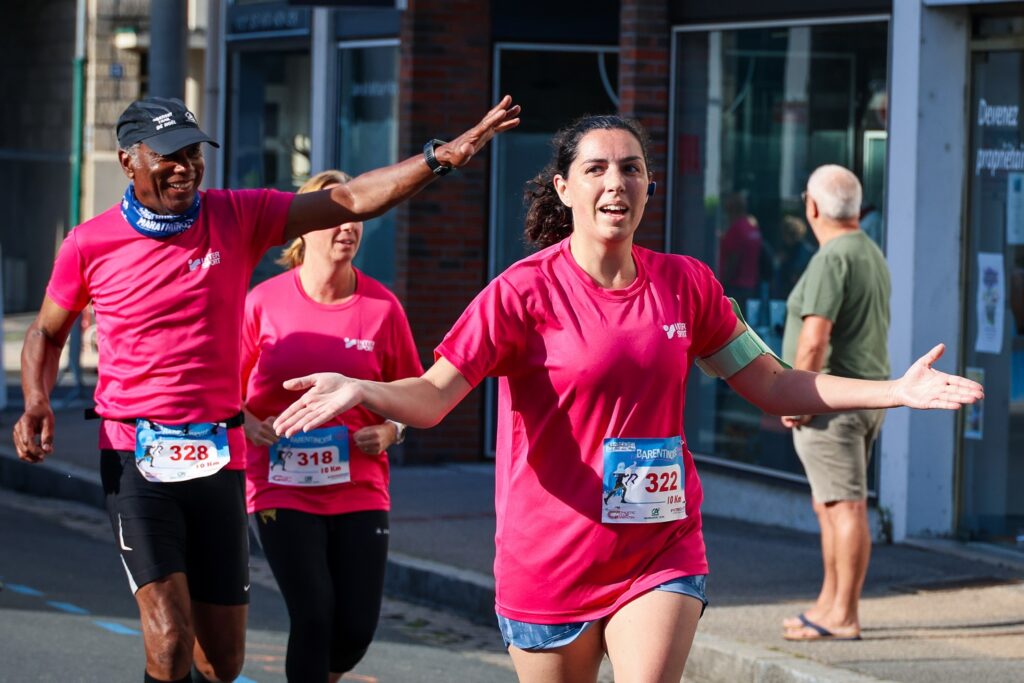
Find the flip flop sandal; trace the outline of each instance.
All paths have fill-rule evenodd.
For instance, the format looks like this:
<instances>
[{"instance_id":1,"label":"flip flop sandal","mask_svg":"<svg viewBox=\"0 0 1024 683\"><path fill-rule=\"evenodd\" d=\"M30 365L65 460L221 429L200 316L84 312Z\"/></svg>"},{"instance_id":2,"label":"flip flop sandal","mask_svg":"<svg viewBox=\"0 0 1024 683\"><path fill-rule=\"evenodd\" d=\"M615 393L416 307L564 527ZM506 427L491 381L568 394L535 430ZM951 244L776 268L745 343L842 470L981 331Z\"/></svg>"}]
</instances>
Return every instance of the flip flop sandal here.
<instances>
[{"instance_id":1,"label":"flip flop sandal","mask_svg":"<svg viewBox=\"0 0 1024 683\"><path fill-rule=\"evenodd\" d=\"M861 640L860 634L852 635L837 634L824 627L809 620L803 615L799 615L804 624L799 631L795 630L789 630L783 635L784 639L791 641L817 641L821 640L844 641L856 641ZM814 633L807 633L810 631Z\"/></svg>"}]
</instances>

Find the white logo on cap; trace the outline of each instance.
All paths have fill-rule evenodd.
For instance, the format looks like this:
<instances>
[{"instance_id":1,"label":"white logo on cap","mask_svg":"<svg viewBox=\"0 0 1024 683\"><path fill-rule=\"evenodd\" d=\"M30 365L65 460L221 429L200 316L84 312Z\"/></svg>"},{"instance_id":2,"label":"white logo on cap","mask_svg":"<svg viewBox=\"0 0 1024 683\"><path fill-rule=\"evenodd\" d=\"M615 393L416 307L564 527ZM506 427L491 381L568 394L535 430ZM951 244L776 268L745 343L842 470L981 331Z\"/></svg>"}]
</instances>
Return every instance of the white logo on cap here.
<instances>
[{"instance_id":1,"label":"white logo on cap","mask_svg":"<svg viewBox=\"0 0 1024 683\"><path fill-rule=\"evenodd\" d=\"M168 112L152 119L153 123L156 124L155 130L158 131L166 127L172 126L177 124L172 112Z\"/></svg>"},{"instance_id":2,"label":"white logo on cap","mask_svg":"<svg viewBox=\"0 0 1024 683\"><path fill-rule=\"evenodd\" d=\"M195 117L192 113L191 111L186 111L185 116L186 120L192 123L197 124L197 121Z\"/></svg>"}]
</instances>

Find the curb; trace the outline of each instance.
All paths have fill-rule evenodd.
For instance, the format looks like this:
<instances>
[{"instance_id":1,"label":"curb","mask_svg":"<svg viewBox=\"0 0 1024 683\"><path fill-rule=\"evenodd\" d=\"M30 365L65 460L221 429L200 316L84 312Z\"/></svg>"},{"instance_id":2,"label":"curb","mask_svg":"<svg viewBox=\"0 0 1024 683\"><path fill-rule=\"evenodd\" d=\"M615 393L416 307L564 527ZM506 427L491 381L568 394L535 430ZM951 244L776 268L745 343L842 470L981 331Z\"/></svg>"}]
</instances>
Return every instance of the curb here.
<instances>
[{"instance_id":1,"label":"curb","mask_svg":"<svg viewBox=\"0 0 1024 683\"><path fill-rule=\"evenodd\" d=\"M390 551L385 578L385 593L394 597L452 612L481 625L496 626L495 605L495 588L493 578L479 573L405 555Z\"/></svg>"},{"instance_id":2,"label":"curb","mask_svg":"<svg viewBox=\"0 0 1024 683\"><path fill-rule=\"evenodd\" d=\"M747 683L896 683L890 681L796 657L750 644L729 640L713 635L697 632L687 662L684 680L688 683L714 683L740 681Z\"/></svg>"},{"instance_id":3,"label":"curb","mask_svg":"<svg viewBox=\"0 0 1024 683\"><path fill-rule=\"evenodd\" d=\"M894 683L888 681L743 643L697 632L687 663L685 681L689 683L715 683L741 681L753 683ZM491 576L397 553L390 552L385 579L385 592L390 596L448 611L482 625L495 625L495 586ZM10 448L0 446L0 486L33 495L71 500L105 510L104 496L98 472L65 463L56 464L50 461L37 464L22 463Z\"/></svg>"},{"instance_id":4,"label":"curb","mask_svg":"<svg viewBox=\"0 0 1024 683\"><path fill-rule=\"evenodd\" d=\"M388 595L452 612L479 624L491 626L495 623L494 601L495 591L493 577L439 563L391 552L388 559L385 580L385 591ZM105 510L105 498L98 472L69 463L50 460L35 464L23 463L10 447L0 447L0 487L38 496L74 501Z\"/></svg>"},{"instance_id":5,"label":"curb","mask_svg":"<svg viewBox=\"0 0 1024 683\"><path fill-rule=\"evenodd\" d=\"M23 463L12 449L0 446L0 487L39 496L57 498L82 503L105 510L105 498L98 472L68 463L57 464L50 460L35 464Z\"/></svg>"}]
</instances>

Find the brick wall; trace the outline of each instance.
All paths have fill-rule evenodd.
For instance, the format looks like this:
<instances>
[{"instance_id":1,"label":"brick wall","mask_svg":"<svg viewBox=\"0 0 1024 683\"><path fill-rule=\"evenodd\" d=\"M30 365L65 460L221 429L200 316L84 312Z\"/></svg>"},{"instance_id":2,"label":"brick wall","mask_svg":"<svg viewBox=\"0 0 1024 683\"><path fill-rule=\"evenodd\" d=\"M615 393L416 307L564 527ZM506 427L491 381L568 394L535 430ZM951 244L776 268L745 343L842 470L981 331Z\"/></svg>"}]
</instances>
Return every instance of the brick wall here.
<instances>
[{"instance_id":1,"label":"brick wall","mask_svg":"<svg viewBox=\"0 0 1024 683\"><path fill-rule=\"evenodd\" d=\"M474 296L486 284L489 159L487 149L464 168L436 182L398 210L396 233L396 292L403 300L424 364L429 368L434 348ZM491 56L489 3L472 0L410 0L402 18L401 33L399 148L402 156L419 153L425 141L433 137L448 139L477 123L489 107ZM483 446L482 391L476 389L439 426L431 430L411 431L404 455L411 462L479 459Z\"/></svg>"},{"instance_id":2,"label":"brick wall","mask_svg":"<svg viewBox=\"0 0 1024 683\"><path fill-rule=\"evenodd\" d=\"M667 145L669 118L670 66L670 30L668 3L664 0L622 0L620 8L620 56L619 79L620 113L640 120L651 135L651 169L659 186L655 197L648 203L643 221L636 235L636 243L662 251L665 245L666 205L668 166Z\"/></svg>"}]
</instances>

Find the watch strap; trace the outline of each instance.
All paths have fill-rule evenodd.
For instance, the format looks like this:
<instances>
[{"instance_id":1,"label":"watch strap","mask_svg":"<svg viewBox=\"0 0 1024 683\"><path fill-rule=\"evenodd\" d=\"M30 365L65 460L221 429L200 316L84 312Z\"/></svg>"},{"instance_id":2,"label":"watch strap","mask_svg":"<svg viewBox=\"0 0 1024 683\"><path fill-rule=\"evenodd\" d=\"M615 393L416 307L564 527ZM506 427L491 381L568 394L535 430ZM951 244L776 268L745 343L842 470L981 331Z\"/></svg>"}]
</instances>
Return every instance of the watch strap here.
<instances>
[{"instance_id":1,"label":"watch strap","mask_svg":"<svg viewBox=\"0 0 1024 683\"><path fill-rule=\"evenodd\" d=\"M446 142L438 139L431 139L426 142L423 149L423 155L426 163L434 175L441 177L446 175L455 169L454 167L440 163L436 158L434 152L435 146L446 144Z\"/></svg>"}]
</instances>

